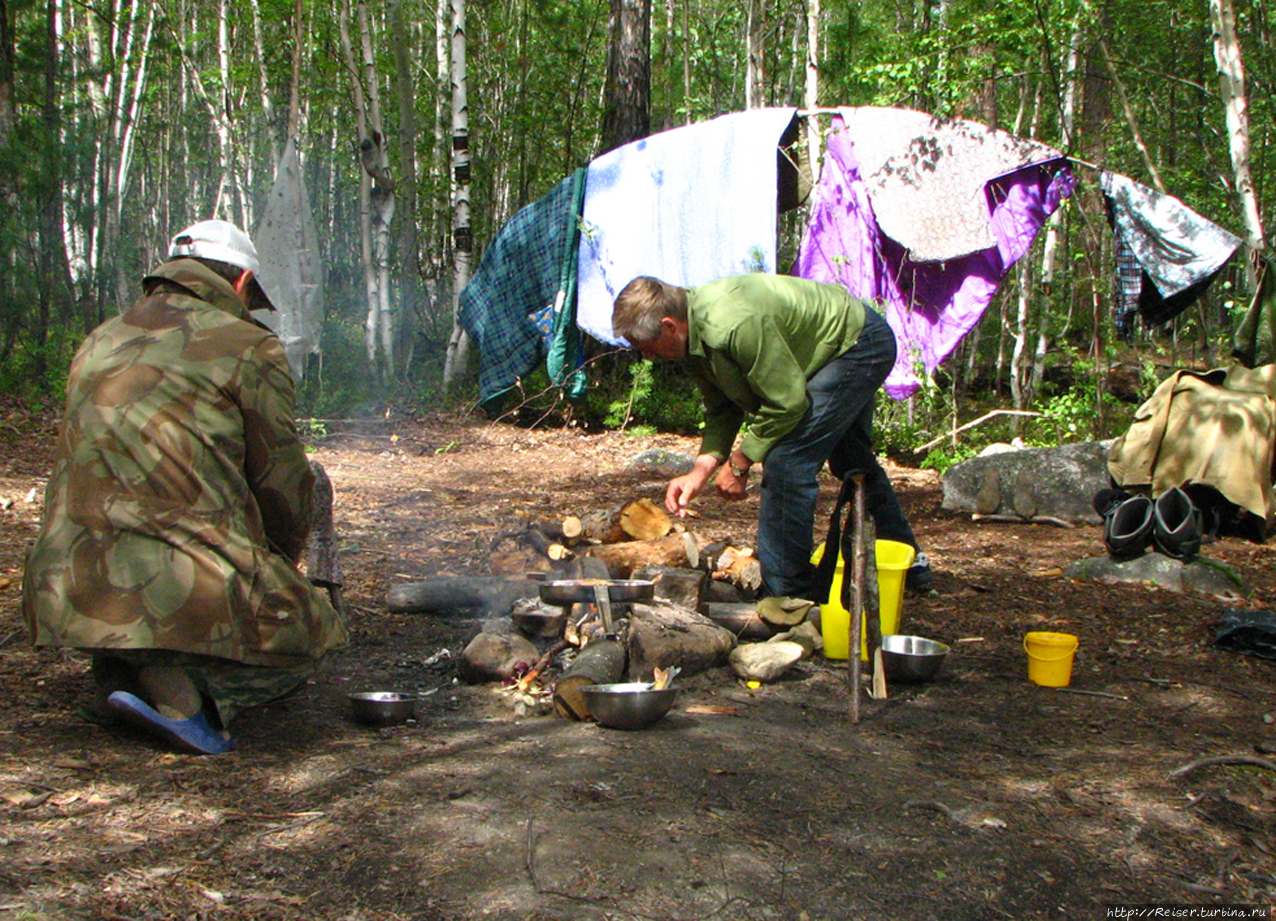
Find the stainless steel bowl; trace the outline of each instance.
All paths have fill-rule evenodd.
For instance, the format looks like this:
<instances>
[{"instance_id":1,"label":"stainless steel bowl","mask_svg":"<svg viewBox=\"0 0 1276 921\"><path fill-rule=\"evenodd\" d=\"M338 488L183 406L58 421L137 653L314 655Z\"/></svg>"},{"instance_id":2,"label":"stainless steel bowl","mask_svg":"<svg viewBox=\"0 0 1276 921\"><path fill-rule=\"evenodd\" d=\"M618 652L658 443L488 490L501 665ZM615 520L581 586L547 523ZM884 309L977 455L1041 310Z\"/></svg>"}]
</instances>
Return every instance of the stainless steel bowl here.
<instances>
[{"instance_id":1,"label":"stainless steel bowl","mask_svg":"<svg viewBox=\"0 0 1276 921\"><path fill-rule=\"evenodd\" d=\"M350 693L349 697L354 718L360 723L383 726L402 723L414 717L419 697L415 692L389 691L369 691L365 692Z\"/></svg>"},{"instance_id":2,"label":"stainless steel bowl","mask_svg":"<svg viewBox=\"0 0 1276 921\"><path fill-rule=\"evenodd\" d=\"M585 686L580 689L591 714L598 723L609 728L632 730L646 728L664 717L674 703L677 696L677 688L654 689L649 682L598 684Z\"/></svg>"},{"instance_id":3,"label":"stainless steel bowl","mask_svg":"<svg viewBox=\"0 0 1276 921\"><path fill-rule=\"evenodd\" d=\"M591 603L595 601L597 585L606 586L609 603L619 604L653 599L655 581L643 580L558 580L544 582L540 585L539 592L541 599L551 605L566 605L576 603Z\"/></svg>"},{"instance_id":4,"label":"stainless steel bowl","mask_svg":"<svg viewBox=\"0 0 1276 921\"><path fill-rule=\"evenodd\" d=\"M944 643L916 636L895 634L882 636L883 665L888 682L913 683L931 680L939 673L950 647Z\"/></svg>"}]
</instances>

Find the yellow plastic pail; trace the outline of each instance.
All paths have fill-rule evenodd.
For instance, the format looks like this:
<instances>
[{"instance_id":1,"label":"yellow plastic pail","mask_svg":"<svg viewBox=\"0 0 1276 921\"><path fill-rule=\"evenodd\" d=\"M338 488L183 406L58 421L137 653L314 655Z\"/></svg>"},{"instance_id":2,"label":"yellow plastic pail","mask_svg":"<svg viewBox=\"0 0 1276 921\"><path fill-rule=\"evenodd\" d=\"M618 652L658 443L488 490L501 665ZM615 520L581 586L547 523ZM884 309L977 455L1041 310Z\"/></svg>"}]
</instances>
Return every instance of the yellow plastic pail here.
<instances>
[{"instance_id":1,"label":"yellow plastic pail","mask_svg":"<svg viewBox=\"0 0 1276 921\"><path fill-rule=\"evenodd\" d=\"M901 614L905 579L916 553L915 548L907 544L886 540L877 540L875 546L881 629L883 635L896 634ZM839 555L829 597L821 606L821 628L826 659L849 659L850 637L850 615L841 602L844 573L844 559ZM866 618L861 619L861 659L868 661L867 632ZM812 562L818 565L824 550L823 545L817 547Z\"/></svg>"},{"instance_id":2,"label":"yellow plastic pail","mask_svg":"<svg viewBox=\"0 0 1276 921\"><path fill-rule=\"evenodd\" d=\"M1070 683L1074 655L1078 645L1078 637L1069 634L1046 632L1030 632L1025 635L1024 646L1028 656L1028 678L1034 684L1046 687L1067 687Z\"/></svg>"}]
</instances>

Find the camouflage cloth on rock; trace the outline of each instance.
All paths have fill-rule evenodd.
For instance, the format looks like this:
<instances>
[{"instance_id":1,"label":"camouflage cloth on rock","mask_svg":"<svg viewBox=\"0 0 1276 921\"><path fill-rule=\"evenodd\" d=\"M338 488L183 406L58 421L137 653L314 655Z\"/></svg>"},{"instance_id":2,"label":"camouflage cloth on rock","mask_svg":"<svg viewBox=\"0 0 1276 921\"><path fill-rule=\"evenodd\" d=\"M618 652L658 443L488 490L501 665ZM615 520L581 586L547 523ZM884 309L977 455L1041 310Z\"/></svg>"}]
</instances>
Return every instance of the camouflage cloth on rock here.
<instances>
[{"instance_id":1,"label":"camouflage cloth on rock","mask_svg":"<svg viewBox=\"0 0 1276 921\"><path fill-rule=\"evenodd\" d=\"M295 668L320 659L349 641L342 617L296 568L310 528L313 476L295 429L293 384L280 340L251 318L230 284L193 259L168 262L145 280L146 296L120 316L99 326L79 349L69 373L65 416L46 497L43 527L29 556L23 586L23 609L35 644L90 649L158 649L222 658L249 665Z\"/></svg>"}]
</instances>

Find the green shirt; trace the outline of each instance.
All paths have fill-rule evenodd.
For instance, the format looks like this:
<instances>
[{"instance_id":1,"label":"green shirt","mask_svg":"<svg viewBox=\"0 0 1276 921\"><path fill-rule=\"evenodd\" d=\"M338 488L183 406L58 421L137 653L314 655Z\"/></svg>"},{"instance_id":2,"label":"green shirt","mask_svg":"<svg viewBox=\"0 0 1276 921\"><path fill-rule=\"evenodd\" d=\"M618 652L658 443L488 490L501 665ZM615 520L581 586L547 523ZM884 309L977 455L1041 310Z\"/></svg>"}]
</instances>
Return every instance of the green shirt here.
<instances>
[{"instance_id":1,"label":"green shirt","mask_svg":"<svg viewBox=\"0 0 1276 921\"><path fill-rule=\"evenodd\" d=\"M774 444L797 426L808 408L807 381L832 359L849 350L857 342L864 322L864 304L839 286L786 276L751 274L728 277L688 290L688 325L687 364L704 397L705 420L701 452L725 461L747 416L751 423L740 449L751 461L762 462Z\"/></svg>"}]
</instances>

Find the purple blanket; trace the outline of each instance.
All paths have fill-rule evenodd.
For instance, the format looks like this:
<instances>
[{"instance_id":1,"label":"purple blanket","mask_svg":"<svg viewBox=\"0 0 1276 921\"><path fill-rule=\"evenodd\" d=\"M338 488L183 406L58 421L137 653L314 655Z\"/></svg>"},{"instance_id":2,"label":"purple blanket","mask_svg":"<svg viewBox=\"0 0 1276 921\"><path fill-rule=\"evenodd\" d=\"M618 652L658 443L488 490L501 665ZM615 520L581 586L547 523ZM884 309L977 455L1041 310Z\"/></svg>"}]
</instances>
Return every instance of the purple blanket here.
<instances>
[{"instance_id":1,"label":"purple blanket","mask_svg":"<svg viewBox=\"0 0 1276 921\"><path fill-rule=\"evenodd\" d=\"M989 180L985 188L995 246L947 262L914 262L904 247L880 231L843 119L833 118L823 170L799 253L795 274L818 281L840 283L859 298L880 303L896 336L899 354L884 389L894 398L903 400L919 389L918 366L928 375L954 350L962 337L978 322L1005 274L1027 251L1040 228L1073 189L1073 179L1063 158L1036 163Z\"/></svg>"}]
</instances>

